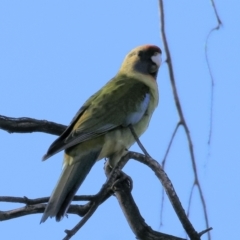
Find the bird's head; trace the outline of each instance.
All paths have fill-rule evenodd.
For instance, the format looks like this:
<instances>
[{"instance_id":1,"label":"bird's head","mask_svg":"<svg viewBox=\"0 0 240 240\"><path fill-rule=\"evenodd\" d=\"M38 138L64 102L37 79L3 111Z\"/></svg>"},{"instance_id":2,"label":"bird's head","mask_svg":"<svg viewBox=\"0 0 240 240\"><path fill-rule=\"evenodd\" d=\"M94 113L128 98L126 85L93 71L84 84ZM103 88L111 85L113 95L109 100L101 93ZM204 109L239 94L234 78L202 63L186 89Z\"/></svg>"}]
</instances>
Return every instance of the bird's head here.
<instances>
[{"instance_id":1,"label":"bird's head","mask_svg":"<svg viewBox=\"0 0 240 240\"><path fill-rule=\"evenodd\" d=\"M128 53L123 62L120 71L123 73L138 73L152 76L156 81L158 70L161 64L161 54L162 52L160 48L154 45L143 45L133 49L133 50Z\"/></svg>"}]
</instances>

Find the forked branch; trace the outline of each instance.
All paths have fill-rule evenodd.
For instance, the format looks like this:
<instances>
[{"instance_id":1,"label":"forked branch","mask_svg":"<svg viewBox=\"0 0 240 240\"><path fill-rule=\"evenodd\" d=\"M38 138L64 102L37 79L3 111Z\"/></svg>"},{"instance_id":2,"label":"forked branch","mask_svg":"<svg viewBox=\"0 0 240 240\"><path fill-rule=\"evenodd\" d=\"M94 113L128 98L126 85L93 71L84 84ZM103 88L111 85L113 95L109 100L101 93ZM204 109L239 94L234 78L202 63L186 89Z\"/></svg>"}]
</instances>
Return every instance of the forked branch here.
<instances>
[{"instance_id":1,"label":"forked branch","mask_svg":"<svg viewBox=\"0 0 240 240\"><path fill-rule=\"evenodd\" d=\"M81 206L75 205L71 205L67 213L76 214L83 217L79 223L71 230L66 230L66 237L63 239L69 239L83 226L96 210L100 204L109 198L112 194L114 192L133 232L141 239L180 240L180 238L154 231L146 224L139 211L133 199L130 190L125 188L125 184L120 182L121 186L120 188L112 188L119 177L119 173L129 159L134 159L146 165L152 169L162 184L183 226L191 240L200 240L201 234L209 231L210 229L205 230L200 233L197 233L188 219L173 187L171 182L158 162L150 157L139 153L132 152L128 152L111 172L112 173L107 172L108 178L106 182L102 187L98 194L89 196L75 196L74 201L79 200L90 201L86 204ZM45 205L49 198L29 199L25 197L21 198L11 197L0 197L0 201L11 202L18 202L26 204L25 207L5 212L0 212L0 220L8 220L17 217L24 216L29 214L40 213L44 211ZM15 124L15 132L37 132L43 129L47 133L52 133L52 129L56 129L54 133L64 131L65 126L51 122L51 125L45 120L37 120L33 119L33 122L40 125L34 131L34 128L28 128L32 125L30 118L26 118L21 118L21 124ZM10 128L13 132L12 126L14 125L13 121L19 122L18 119L4 117L4 126L4 130L9 131ZM3 129L3 128L0 121L0 129ZM22 120L26 119L26 123ZM134 215L131 214L135 211Z\"/></svg>"}]
</instances>

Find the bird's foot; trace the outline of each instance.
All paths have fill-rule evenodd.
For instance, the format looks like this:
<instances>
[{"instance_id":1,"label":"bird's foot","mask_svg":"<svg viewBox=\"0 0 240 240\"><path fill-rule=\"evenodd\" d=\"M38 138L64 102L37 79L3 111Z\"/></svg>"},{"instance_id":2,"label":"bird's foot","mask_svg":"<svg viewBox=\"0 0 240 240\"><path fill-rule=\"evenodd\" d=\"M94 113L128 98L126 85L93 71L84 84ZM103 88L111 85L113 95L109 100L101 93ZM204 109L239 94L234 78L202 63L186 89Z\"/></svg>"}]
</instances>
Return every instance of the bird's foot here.
<instances>
[{"instance_id":1,"label":"bird's foot","mask_svg":"<svg viewBox=\"0 0 240 240\"><path fill-rule=\"evenodd\" d=\"M117 176L116 175L116 179L112 185L112 187L111 187L113 191L117 191L121 188L121 184L127 184L127 185L131 192L133 188L133 181L131 177L126 174L122 171L120 170L116 170L115 172Z\"/></svg>"}]
</instances>

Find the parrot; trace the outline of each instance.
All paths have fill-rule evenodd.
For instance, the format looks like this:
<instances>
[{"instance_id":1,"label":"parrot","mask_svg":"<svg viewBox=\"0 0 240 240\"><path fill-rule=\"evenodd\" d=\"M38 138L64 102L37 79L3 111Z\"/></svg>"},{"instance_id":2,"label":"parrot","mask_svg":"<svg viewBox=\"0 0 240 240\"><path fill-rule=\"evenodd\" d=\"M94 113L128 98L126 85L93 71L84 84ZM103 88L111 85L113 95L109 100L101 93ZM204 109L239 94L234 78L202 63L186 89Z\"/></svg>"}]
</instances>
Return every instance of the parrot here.
<instances>
[{"instance_id":1,"label":"parrot","mask_svg":"<svg viewBox=\"0 0 240 240\"><path fill-rule=\"evenodd\" d=\"M43 161L49 158L60 151L64 150L64 159L62 172L56 186L51 195L44 212L40 223L44 222L50 217L55 217L56 221L60 221L66 214L73 198L93 166L97 161L104 158L108 159L110 166L114 167L121 158L127 153L129 148L135 143L135 139L129 127L131 125L138 138L144 133L148 126L153 113L158 104L159 98L157 79L158 70L161 64L161 50L158 46L152 45L143 45L135 48L127 54L117 74L98 91L87 100L79 110L67 128L50 146L47 152L43 157Z\"/></svg>"}]
</instances>

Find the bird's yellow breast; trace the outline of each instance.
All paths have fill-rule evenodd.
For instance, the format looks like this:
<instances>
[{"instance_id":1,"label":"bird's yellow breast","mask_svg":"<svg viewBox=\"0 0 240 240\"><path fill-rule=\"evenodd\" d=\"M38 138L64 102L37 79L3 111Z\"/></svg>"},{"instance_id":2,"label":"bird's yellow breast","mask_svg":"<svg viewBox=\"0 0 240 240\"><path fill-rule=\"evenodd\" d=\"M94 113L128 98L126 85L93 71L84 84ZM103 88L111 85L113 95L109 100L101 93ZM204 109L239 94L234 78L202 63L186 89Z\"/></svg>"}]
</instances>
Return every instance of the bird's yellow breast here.
<instances>
[{"instance_id":1,"label":"bird's yellow breast","mask_svg":"<svg viewBox=\"0 0 240 240\"><path fill-rule=\"evenodd\" d=\"M120 158L126 154L128 149L135 143L135 140L130 130L131 129L124 127L126 128L119 128L115 130L108 132L104 137L104 144L101 152L98 158L98 160L102 159L103 158L110 158L110 163L113 167L120 159ZM144 82L150 89L150 96L151 94L149 105L146 112L140 121L134 125L133 126L134 130L138 137L140 137L146 130L148 126L153 113L158 104L158 88L157 88L155 80L151 79L151 77L147 77L150 79L147 79L148 84L145 83L146 76L144 76L145 79L141 82Z\"/></svg>"}]
</instances>

